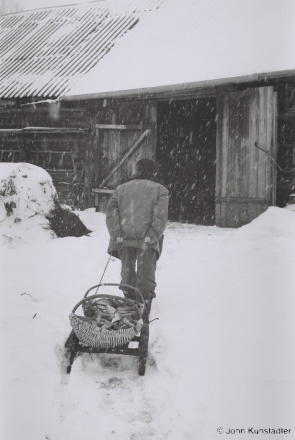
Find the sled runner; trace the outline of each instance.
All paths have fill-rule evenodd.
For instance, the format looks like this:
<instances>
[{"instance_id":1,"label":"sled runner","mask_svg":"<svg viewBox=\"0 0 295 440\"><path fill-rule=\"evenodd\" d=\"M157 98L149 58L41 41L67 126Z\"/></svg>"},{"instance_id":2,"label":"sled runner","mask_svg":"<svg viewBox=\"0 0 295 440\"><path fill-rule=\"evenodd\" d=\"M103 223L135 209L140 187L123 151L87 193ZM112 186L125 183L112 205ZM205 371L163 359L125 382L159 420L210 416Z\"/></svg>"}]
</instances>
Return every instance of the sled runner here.
<instances>
[{"instance_id":1,"label":"sled runner","mask_svg":"<svg viewBox=\"0 0 295 440\"><path fill-rule=\"evenodd\" d=\"M70 322L73 329L70 334L65 344L69 357L69 362L67 368L67 373L71 372L72 365L76 356L81 353L103 353L119 355L126 355L137 356L139 361L138 371L139 375L145 375L146 363L148 352L149 328L148 314L146 313L144 300L142 295L138 289L128 285L120 284L105 283L96 285L87 290L83 298L74 308L70 316ZM88 296L89 292L102 286L116 286L122 289L126 289L135 291L140 301L136 301L119 296L113 295L97 294ZM81 305L85 316L80 316L75 314L76 311ZM148 305L146 307L148 311Z\"/></svg>"}]
</instances>

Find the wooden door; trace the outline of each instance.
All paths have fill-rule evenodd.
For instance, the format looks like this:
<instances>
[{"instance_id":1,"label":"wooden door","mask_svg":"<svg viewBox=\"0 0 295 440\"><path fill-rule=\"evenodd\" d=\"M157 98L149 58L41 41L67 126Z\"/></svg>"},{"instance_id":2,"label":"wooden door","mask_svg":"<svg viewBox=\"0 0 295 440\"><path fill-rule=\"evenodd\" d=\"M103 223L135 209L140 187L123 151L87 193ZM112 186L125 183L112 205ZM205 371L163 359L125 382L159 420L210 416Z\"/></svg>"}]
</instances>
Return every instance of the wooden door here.
<instances>
[{"instance_id":1,"label":"wooden door","mask_svg":"<svg viewBox=\"0 0 295 440\"><path fill-rule=\"evenodd\" d=\"M157 123L157 108L155 102L140 101L122 102L109 102L98 114L96 128L96 161L94 177L94 182L95 204L101 212L105 211L107 201L114 189L132 175L135 163L140 159L144 158L155 159Z\"/></svg>"},{"instance_id":2,"label":"wooden door","mask_svg":"<svg viewBox=\"0 0 295 440\"><path fill-rule=\"evenodd\" d=\"M275 205L276 176L275 167L273 160L276 160L277 134L277 94L271 86L249 89L244 91L222 94L217 101L217 156L216 179L216 225L224 227L238 227L248 223L265 211L271 205Z\"/></svg>"}]
</instances>

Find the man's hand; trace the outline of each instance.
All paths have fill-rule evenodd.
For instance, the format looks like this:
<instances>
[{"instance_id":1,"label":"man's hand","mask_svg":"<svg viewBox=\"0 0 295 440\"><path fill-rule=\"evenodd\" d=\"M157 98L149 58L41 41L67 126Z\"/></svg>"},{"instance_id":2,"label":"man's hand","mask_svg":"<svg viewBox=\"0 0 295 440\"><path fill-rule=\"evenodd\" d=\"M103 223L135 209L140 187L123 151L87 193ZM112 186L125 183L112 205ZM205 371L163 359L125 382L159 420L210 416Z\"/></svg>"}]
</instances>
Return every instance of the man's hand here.
<instances>
[{"instance_id":1,"label":"man's hand","mask_svg":"<svg viewBox=\"0 0 295 440\"><path fill-rule=\"evenodd\" d=\"M145 238L145 242L149 244L152 244L153 243L153 239L152 241L151 237L146 236Z\"/></svg>"},{"instance_id":2,"label":"man's hand","mask_svg":"<svg viewBox=\"0 0 295 440\"><path fill-rule=\"evenodd\" d=\"M123 242L123 238L121 236L117 236L119 237L116 237L115 242L115 244L118 244Z\"/></svg>"}]
</instances>

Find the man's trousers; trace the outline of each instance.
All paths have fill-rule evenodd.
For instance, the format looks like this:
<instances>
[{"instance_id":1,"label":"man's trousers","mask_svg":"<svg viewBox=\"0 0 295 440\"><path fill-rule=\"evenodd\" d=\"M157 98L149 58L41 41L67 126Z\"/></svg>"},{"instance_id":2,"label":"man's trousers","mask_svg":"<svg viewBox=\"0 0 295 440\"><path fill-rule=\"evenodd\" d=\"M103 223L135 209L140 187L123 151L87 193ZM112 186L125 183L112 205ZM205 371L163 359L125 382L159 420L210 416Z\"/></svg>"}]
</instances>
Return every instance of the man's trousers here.
<instances>
[{"instance_id":1,"label":"man's trousers","mask_svg":"<svg viewBox=\"0 0 295 440\"><path fill-rule=\"evenodd\" d=\"M157 258L157 253L153 248L141 249L135 247L127 246L122 248L118 251L121 261L121 284L126 284L137 288L142 294L145 300L155 297L155 288L156 286L155 277ZM132 298L132 291L127 292L126 297Z\"/></svg>"}]
</instances>

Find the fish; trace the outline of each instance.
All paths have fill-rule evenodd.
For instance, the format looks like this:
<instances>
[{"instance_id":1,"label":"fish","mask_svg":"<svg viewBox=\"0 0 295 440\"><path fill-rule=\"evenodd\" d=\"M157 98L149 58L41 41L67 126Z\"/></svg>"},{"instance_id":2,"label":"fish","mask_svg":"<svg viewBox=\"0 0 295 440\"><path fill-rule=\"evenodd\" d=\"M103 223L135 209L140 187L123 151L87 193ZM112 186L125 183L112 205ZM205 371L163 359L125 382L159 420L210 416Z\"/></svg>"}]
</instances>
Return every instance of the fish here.
<instances>
[{"instance_id":1,"label":"fish","mask_svg":"<svg viewBox=\"0 0 295 440\"><path fill-rule=\"evenodd\" d=\"M113 307L107 304L106 305L106 312L110 314L114 314L116 311L117 310Z\"/></svg>"}]
</instances>

